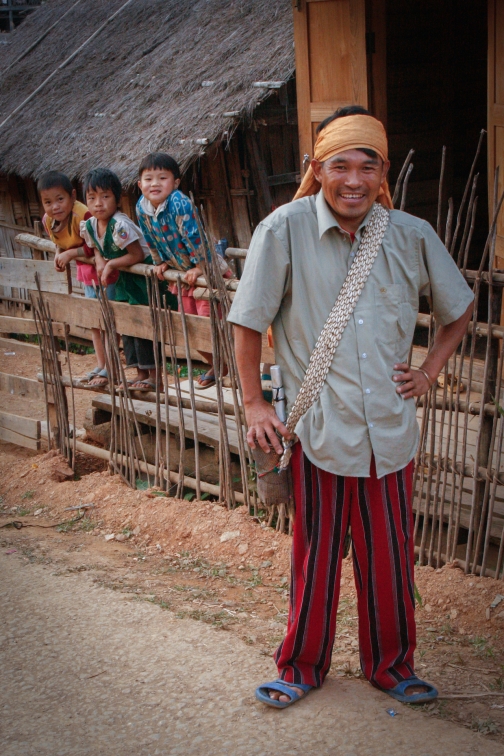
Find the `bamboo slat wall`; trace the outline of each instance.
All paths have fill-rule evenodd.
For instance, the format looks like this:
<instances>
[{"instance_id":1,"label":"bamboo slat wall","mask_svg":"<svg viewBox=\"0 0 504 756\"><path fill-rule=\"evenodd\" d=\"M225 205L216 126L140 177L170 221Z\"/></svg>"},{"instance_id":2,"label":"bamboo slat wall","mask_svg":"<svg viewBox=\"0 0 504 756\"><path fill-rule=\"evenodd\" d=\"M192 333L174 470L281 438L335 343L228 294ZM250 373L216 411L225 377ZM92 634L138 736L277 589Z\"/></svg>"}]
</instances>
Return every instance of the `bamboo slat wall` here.
<instances>
[{"instance_id":1,"label":"bamboo slat wall","mask_svg":"<svg viewBox=\"0 0 504 756\"><path fill-rule=\"evenodd\" d=\"M419 562L434 565L458 559L468 571L497 576L501 575L504 558L504 479L503 460L504 422L502 374L504 366L503 331L500 320L504 275L493 270L496 224L494 220L477 270L467 270L477 202L477 177L474 170L475 159L461 207L455 212L450 208L445 228L438 224L438 231L475 293L473 318L460 348L447 365L437 385L418 401L417 414L421 437L416 460L414 508L416 540ZM156 433L154 473L158 482L177 480L178 492L186 479L193 488L203 491L210 483L193 477L197 467L198 451L183 449L189 426L194 440L213 439L217 455L219 494L231 507L234 502L247 502L257 514L259 504L255 499L250 462L244 445L237 376L231 382L231 394L225 395L221 374L217 387L214 408L215 432L199 415L194 390L175 385L163 396L152 397L156 406L150 416L133 397L111 399L120 417L112 459L129 481L134 472L124 473L125 454L136 469L147 469L139 433L134 443L128 435L132 419L140 424L160 428ZM174 348L179 347L201 348L200 343L211 343L218 370L234 361L230 333L223 328L217 305L227 309L236 282L224 283L215 266L206 270L204 284L214 312L213 318L196 326L189 315L185 327L178 313L167 315L156 292L152 290L151 315L141 323L135 312L135 335L146 333ZM436 326L430 315L420 314L417 321L417 345L412 348L411 359L413 365L420 365L435 336ZM111 330L113 317L120 317L122 331L127 333L128 321L117 304L96 316L104 329L107 317ZM166 458L169 448L166 430L176 426L178 430L177 467ZM291 527L285 511L271 511L269 521L282 530ZM399 202L405 202L407 171L403 171L396 193ZM100 308L100 303L85 301L87 327L93 324L90 307ZM56 319L65 322L65 307L58 307ZM504 198L495 196L496 218ZM44 296L55 306L58 294L48 294ZM234 459L237 475L230 475ZM26 288L33 288L34 284L26 281ZM165 430L164 441L158 433ZM198 329L207 329L205 337ZM229 417L235 425L229 428Z\"/></svg>"}]
</instances>

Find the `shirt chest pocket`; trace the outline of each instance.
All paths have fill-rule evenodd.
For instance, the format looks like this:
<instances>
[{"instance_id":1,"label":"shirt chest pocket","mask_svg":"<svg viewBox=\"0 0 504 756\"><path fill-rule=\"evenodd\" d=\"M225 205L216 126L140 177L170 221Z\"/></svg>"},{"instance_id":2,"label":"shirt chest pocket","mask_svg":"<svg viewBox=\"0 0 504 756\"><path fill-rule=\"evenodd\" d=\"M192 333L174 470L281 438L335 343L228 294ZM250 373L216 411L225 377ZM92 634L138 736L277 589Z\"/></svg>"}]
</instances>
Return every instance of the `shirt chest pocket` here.
<instances>
[{"instance_id":1,"label":"shirt chest pocket","mask_svg":"<svg viewBox=\"0 0 504 756\"><path fill-rule=\"evenodd\" d=\"M402 284L393 284L381 285L375 284L374 289L375 315L376 313L375 325L377 341L387 344L397 345L399 340L407 338L410 331L413 314L413 310L407 298L407 287Z\"/></svg>"}]
</instances>

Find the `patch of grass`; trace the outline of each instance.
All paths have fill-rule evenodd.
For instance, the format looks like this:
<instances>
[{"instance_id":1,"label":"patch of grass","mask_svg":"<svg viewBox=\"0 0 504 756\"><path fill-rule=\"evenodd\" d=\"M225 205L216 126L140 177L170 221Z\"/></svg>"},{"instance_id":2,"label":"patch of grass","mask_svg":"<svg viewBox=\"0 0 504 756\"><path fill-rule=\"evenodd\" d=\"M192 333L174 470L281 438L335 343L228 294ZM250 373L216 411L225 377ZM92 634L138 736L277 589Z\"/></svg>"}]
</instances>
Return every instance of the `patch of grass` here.
<instances>
[{"instance_id":1,"label":"patch of grass","mask_svg":"<svg viewBox=\"0 0 504 756\"><path fill-rule=\"evenodd\" d=\"M254 588L254 587L263 585L263 581L262 577L259 573L258 568L251 568L252 576L244 581L245 585L249 588Z\"/></svg>"},{"instance_id":2,"label":"patch of grass","mask_svg":"<svg viewBox=\"0 0 504 756\"><path fill-rule=\"evenodd\" d=\"M171 608L169 603L164 600L155 597L153 598L146 598L145 600L150 603L152 603L160 607L161 609L168 610Z\"/></svg>"},{"instance_id":3,"label":"patch of grass","mask_svg":"<svg viewBox=\"0 0 504 756\"><path fill-rule=\"evenodd\" d=\"M30 514L34 510L32 509L23 507L19 507L17 511L18 516L26 516Z\"/></svg>"},{"instance_id":4,"label":"patch of grass","mask_svg":"<svg viewBox=\"0 0 504 756\"><path fill-rule=\"evenodd\" d=\"M210 611L201 609L193 609L189 610L184 610L176 612L176 617L180 619L188 618L204 622L204 623L212 625L221 629L224 629L233 622L232 618L224 611L219 611L214 613Z\"/></svg>"},{"instance_id":5,"label":"patch of grass","mask_svg":"<svg viewBox=\"0 0 504 756\"><path fill-rule=\"evenodd\" d=\"M504 691L504 677L500 676L499 677L495 679L493 683L489 686L491 690L500 691Z\"/></svg>"},{"instance_id":6,"label":"patch of grass","mask_svg":"<svg viewBox=\"0 0 504 756\"><path fill-rule=\"evenodd\" d=\"M21 499L26 500L31 500L34 496L36 491L30 490L25 492L21 495Z\"/></svg>"},{"instance_id":7,"label":"patch of grass","mask_svg":"<svg viewBox=\"0 0 504 756\"><path fill-rule=\"evenodd\" d=\"M84 517L80 522L79 529L88 532L92 531L96 526L96 523L88 518Z\"/></svg>"},{"instance_id":8,"label":"patch of grass","mask_svg":"<svg viewBox=\"0 0 504 756\"><path fill-rule=\"evenodd\" d=\"M417 586L415 582L414 585L414 597L417 604L421 607L423 606L423 601L421 595Z\"/></svg>"},{"instance_id":9,"label":"patch of grass","mask_svg":"<svg viewBox=\"0 0 504 756\"><path fill-rule=\"evenodd\" d=\"M477 655L481 657L492 658L495 656L495 649L489 644L488 639L482 636L474 636L470 641L470 643L474 648Z\"/></svg>"},{"instance_id":10,"label":"patch of grass","mask_svg":"<svg viewBox=\"0 0 504 756\"><path fill-rule=\"evenodd\" d=\"M489 718L483 720L481 719L473 719L470 726L472 730L480 733L485 735L492 734L498 734L500 731L499 725L491 719Z\"/></svg>"},{"instance_id":11,"label":"patch of grass","mask_svg":"<svg viewBox=\"0 0 504 756\"><path fill-rule=\"evenodd\" d=\"M178 374L182 378L188 378L188 371L187 364L176 364L175 368ZM193 377L196 377L205 373L209 368L193 368ZM174 375L174 367L172 361L167 361L167 371L169 375Z\"/></svg>"}]
</instances>

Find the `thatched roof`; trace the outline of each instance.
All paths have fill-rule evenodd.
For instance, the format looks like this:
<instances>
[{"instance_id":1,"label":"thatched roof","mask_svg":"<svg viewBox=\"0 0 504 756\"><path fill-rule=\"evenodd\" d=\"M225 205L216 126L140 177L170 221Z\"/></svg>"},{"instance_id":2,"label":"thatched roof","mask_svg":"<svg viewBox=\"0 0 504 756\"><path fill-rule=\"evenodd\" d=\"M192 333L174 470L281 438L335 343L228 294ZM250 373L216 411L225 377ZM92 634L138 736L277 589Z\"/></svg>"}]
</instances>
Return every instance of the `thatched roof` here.
<instances>
[{"instance_id":1,"label":"thatched roof","mask_svg":"<svg viewBox=\"0 0 504 756\"><path fill-rule=\"evenodd\" d=\"M36 177L49 169L61 169L73 177L80 177L90 168L105 165L116 171L124 182L134 182L140 157L153 150L169 150L185 167L206 148L199 140L212 141L233 130L238 118L226 114L239 112L241 118L248 118L258 103L270 93L268 89L253 87L254 82L286 81L295 71L291 0L134 0L21 110L0 131L0 172ZM8 37L10 44L0 44L0 123L123 4L125 0L82 0L27 56L3 75L2 71L73 5L76 0L48 0Z\"/></svg>"}]
</instances>

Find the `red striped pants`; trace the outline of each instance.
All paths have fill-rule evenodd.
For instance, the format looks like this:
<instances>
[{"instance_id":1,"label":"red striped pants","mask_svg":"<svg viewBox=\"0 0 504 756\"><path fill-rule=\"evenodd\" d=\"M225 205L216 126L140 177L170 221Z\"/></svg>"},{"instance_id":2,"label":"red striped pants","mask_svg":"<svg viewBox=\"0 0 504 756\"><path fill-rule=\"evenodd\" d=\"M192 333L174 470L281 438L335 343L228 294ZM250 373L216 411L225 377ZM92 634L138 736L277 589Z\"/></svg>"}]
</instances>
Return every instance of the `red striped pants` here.
<instances>
[{"instance_id":1,"label":"red striped pants","mask_svg":"<svg viewBox=\"0 0 504 756\"><path fill-rule=\"evenodd\" d=\"M299 442L293 451L292 466L296 512L293 539L290 606L286 636L274 655L280 677L286 681L321 686L330 668L335 634L344 543L349 524L351 529L354 574L358 603L360 660L363 673L378 688L389 689L413 674L413 656L416 645L416 629L414 615L414 557L412 501L413 460L403 469L378 480L373 457L370 478L342 477L320 470L306 458Z\"/></svg>"}]
</instances>

